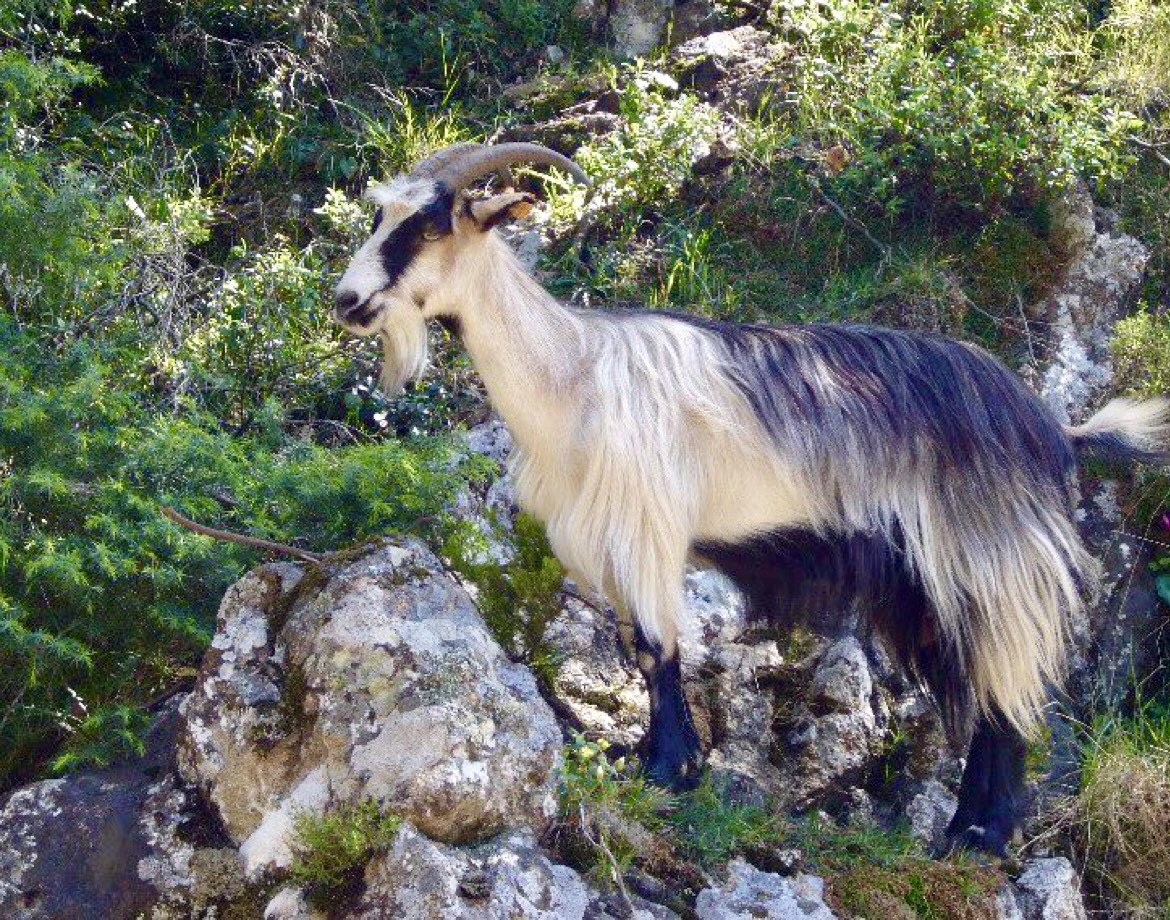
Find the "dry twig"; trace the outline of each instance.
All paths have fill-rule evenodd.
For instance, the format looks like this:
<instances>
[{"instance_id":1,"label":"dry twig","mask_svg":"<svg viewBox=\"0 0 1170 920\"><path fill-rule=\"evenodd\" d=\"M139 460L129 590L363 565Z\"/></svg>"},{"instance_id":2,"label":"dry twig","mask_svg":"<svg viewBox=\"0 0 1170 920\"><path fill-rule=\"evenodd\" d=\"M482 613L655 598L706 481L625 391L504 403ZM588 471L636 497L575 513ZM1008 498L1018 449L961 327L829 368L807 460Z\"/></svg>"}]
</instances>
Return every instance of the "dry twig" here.
<instances>
[{"instance_id":1,"label":"dry twig","mask_svg":"<svg viewBox=\"0 0 1170 920\"><path fill-rule=\"evenodd\" d=\"M285 544L206 526L187 518L172 508L164 506L160 509L166 517L185 528L199 534L223 541L245 545L282 555L291 556L308 562L319 563L325 561L326 557Z\"/></svg>"}]
</instances>

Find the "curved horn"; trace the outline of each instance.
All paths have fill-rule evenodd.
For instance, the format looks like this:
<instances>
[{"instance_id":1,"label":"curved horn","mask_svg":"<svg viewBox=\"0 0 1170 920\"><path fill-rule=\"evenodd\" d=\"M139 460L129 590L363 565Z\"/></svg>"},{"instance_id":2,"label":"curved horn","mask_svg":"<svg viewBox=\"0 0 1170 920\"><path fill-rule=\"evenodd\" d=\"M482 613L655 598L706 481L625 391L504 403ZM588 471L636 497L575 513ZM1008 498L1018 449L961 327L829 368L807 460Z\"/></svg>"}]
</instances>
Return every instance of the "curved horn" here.
<instances>
[{"instance_id":1,"label":"curved horn","mask_svg":"<svg viewBox=\"0 0 1170 920\"><path fill-rule=\"evenodd\" d=\"M437 173L472 151L483 148L483 144L472 142L461 142L441 149L433 153L415 166L411 171L410 175L422 178L432 178Z\"/></svg>"},{"instance_id":2,"label":"curved horn","mask_svg":"<svg viewBox=\"0 0 1170 920\"><path fill-rule=\"evenodd\" d=\"M524 163L554 166L568 173L583 185L590 186L591 182L585 172L570 159L555 151L537 144L517 142L501 144L463 153L456 160L448 161L448 166L433 176L455 190L464 188L475 180L491 173L506 170L511 164Z\"/></svg>"}]
</instances>

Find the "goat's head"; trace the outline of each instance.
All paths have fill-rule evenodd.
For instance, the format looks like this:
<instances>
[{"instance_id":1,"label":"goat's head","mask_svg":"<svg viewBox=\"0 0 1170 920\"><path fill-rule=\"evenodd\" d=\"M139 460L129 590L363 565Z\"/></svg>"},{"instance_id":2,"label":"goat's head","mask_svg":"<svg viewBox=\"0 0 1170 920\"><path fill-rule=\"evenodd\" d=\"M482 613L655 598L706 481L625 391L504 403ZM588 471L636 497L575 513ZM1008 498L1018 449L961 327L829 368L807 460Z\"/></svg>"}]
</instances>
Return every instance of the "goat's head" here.
<instances>
[{"instance_id":1,"label":"goat's head","mask_svg":"<svg viewBox=\"0 0 1170 920\"><path fill-rule=\"evenodd\" d=\"M483 200L470 200L463 192L470 184L491 174L498 174L510 185L509 165L520 163L558 166L586 185L589 181L581 169L566 157L536 144L510 143L490 147L466 142L441 150L423 161L408 174L370 189L368 196L377 206L370 236L353 257L335 291L335 319L357 335L380 335L384 341L383 388L392 394L423 371L427 357L425 319L450 309L442 294L462 251L499 223L527 215L534 201L530 194L508 190Z\"/></svg>"}]
</instances>

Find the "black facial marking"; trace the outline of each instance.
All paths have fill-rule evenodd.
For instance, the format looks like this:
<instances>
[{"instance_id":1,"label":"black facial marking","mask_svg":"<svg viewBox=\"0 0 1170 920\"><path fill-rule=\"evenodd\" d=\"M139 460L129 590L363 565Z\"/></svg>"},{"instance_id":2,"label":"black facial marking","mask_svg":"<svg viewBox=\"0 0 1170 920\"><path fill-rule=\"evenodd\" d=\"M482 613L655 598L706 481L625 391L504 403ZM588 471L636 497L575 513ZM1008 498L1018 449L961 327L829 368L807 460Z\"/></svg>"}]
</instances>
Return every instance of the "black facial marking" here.
<instances>
[{"instance_id":1,"label":"black facial marking","mask_svg":"<svg viewBox=\"0 0 1170 920\"><path fill-rule=\"evenodd\" d=\"M447 235L452 232L451 211L453 204L453 193L440 183L435 183L435 195L430 202L408 217L392 230L379 248L387 278L385 286L392 287L406 270L424 243L423 233L429 232Z\"/></svg>"},{"instance_id":2,"label":"black facial marking","mask_svg":"<svg viewBox=\"0 0 1170 920\"><path fill-rule=\"evenodd\" d=\"M378 207L373 218L370 234L371 236L377 231L383 220L383 212L381 207Z\"/></svg>"}]
</instances>

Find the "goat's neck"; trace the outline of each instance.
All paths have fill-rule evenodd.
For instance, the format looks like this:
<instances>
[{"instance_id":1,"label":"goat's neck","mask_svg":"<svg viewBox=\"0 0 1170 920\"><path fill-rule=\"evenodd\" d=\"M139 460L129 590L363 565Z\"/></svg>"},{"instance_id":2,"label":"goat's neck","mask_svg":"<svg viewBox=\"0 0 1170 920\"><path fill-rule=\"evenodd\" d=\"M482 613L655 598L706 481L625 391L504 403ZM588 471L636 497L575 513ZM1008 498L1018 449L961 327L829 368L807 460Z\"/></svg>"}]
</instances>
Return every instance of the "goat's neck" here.
<instances>
[{"instance_id":1,"label":"goat's neck","mask_svg":"<svg viewBox=\"0 0 1170 920\"><path fill-rule=\"evenodd\" d=\"M457 272L461 280L459 317L464 344L487 389L491 401L519 445L529 452L539 452L562 439L558 435L569 430L575 390L585 361L587 315L568 308L551 296L530 276L504 242L491 233Z\"/></svg>"}]
</instances>

